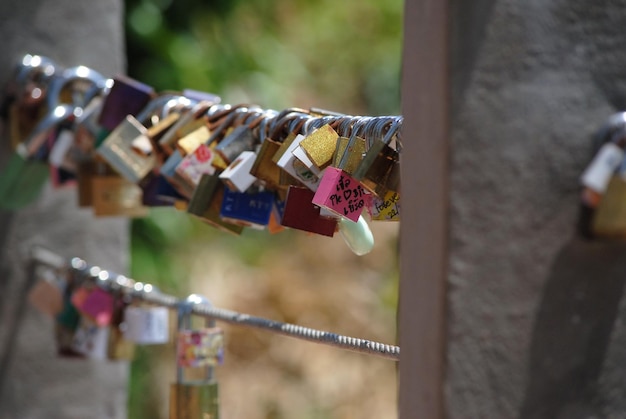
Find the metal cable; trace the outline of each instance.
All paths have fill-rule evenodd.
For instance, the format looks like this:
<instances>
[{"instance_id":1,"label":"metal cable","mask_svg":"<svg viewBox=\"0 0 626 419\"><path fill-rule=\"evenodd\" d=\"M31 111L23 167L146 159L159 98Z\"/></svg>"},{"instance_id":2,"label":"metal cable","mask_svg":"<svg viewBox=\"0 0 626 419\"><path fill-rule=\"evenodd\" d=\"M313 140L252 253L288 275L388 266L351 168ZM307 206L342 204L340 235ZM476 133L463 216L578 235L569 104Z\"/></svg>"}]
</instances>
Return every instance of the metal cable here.
<instances>
[{"instance_id":1,"label":"metal cable","mask_svg":"<svg viewBox=\"0 0 626 419\"><path fill-rule=\"evenodd\" d=\"M218 308L205 304L196 304L192 305L192 313L199 316L222 321L231 324L247 326L272 332L299 339L366 354L374 355L399 362L400 347L377 342L338 334L297 325L267 319L233 311ZM173 308L177 308L183 300L171 295L163 294L150 284L135 281L122 275L116 274L88 264L80 258L73 258L68 266L71 270L84 278L93 279L98 286L110 291L118 291L132 298L156 305ZM33 252L32 258L35 262L57 268L62 268L57 263L51 264L52 258L45 254L51 252L44 250Z\"/></svg>"}]
</instances>

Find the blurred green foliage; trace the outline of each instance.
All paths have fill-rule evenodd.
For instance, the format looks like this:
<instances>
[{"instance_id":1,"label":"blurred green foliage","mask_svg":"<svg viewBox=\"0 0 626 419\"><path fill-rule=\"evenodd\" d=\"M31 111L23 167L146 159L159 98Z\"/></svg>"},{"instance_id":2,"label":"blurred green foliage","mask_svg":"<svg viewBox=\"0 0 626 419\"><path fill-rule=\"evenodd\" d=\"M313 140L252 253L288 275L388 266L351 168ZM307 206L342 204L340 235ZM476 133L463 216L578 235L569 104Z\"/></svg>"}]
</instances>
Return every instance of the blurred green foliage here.
<instances>
[{"instance_id":1,"label":"blurred green foliage","mask_svg":"<svg viewBox=\"0 0 626 419\"><path fill-rule=\"evenodd\" d=\"M126 0L126 24L128 75L153 86L158 91L190 88L218 94L224 103L253 103L266 108L318 107L344 113L374 115L399 113L399 88L402 39L402 0L297 1L185 0ZM247 231L244 239L223 234L180 212L166 208L151 211L151 217L132 221L131 273L134 278L155 283L164 291L180 295L190 292L185 279L190 271L183 256L199 243L220 240L220 244L234 250L242 264L257 265L268 247L284 245L287 249L291 232L273 236L265 232ZM129 418L158 417L159 413L150 393L150 354L158 356L153 348L140 348L132 369ZM397 300L397 269L388 271L389 280L380 292L381 303L393 311ZM330 417L326 414L314 413L309 417Z\"/></svg>"}]
</instances>

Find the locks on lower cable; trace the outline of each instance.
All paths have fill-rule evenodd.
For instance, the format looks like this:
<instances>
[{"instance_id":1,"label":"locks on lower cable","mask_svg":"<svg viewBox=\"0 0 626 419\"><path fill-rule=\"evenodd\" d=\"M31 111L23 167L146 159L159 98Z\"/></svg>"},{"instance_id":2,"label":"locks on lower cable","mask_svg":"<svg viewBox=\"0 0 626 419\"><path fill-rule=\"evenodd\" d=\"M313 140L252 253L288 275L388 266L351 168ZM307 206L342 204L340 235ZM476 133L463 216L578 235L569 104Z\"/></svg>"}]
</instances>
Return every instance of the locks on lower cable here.
<instances>
[{"instance_id":1,"label":"locks on lower cable","mask_svg":"<svg viewBox=\"0 0 626 419\"><path fill-rule=\"evenodd\" d=\"M180 303L178 310L177 363L177 382L171 385L170 400L170 419L219 419L218 398L218 386L214 373L214 367L223 362L224 343L222 331L215 327L214 320L207 320L204 328L192 329L192 311L195 306L200 305L209 306L208 300L200 295L193 294Z\"/></svg>"},{"instance_id":2,"label":"locks on lower cable","mask_svg":"<svg viewBox=\"0 0 626 419\"><path fill-rule=\"evenodd\" d=\"M125 308L124 317L123 333L126 340L142 345L163 344L169 342L169 309L162 306L156 306L143 302L135 302ZM133 286L134 291L140 291L144 295L152 293L158 293L158 291L154 286L137 282Z\"/></svg>"}]
</instances>

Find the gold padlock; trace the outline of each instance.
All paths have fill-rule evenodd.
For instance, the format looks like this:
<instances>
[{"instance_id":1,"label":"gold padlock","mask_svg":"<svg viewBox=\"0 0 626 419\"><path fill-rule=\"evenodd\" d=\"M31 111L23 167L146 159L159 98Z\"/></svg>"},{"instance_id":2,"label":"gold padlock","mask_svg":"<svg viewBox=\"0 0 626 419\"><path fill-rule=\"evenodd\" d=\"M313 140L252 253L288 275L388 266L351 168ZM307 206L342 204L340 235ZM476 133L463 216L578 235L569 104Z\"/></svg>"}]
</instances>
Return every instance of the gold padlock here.
<instances>
[{"instance_id":1,"label":"gold padlock","mask_svg":"<svg viewBox=\"0 0 626 419\"><path fill-rule=\"evenodd\" d=\"M592 222L592 234L599 237L616 238L626 238L626 181L619 176L612 176L605 193L601 198L595 210Z\"/></svg>"},{"instance_id":2,"label":"gold padlock","mask_svg":"<svg viewBox=\"0 0 626 419\"><path fill-rule=\"evenodd\" d=\"M144 217L149 214L149 208L142 204L143 191L139 186L120 176L112 175L107 176L95 176L92 180L93 193L92 191L94 214L97 216L113 216Z\"/></svg>"},{"instance_id":3,"label":"gold padlock","mask_svg":"<svg viewBox=\"0 0 626 419\"><path fill-rule=\"evenodd\" d=\"M219 419L218 384L214 376L213 367L222 361L223 353L223 336L220 330L214 327L215 320L208 320L205 329L192 329L191 320L191 312L194 304L209 304L207 299L196 294L192 294L180 304L178 312L177 363L177 381L170 386L170 419ZM190 372L196 373L193 378L188 377Z\"/></svg>"},{"instance_id":4,"label":"gold padlock","mask_svg":"<svg viewBox=\"0 0 626 419\"><path fill-rule=\"evenodd\" d=\"M129 361L133 359L135 354L135 346L134 342L127 340L122 329L122 325L124 322L124 315L127 304L122 299L122 295L116 295L114 310L111 319L108 343L107 354L109 360L124 360Z\"/></svg>"}]
</instances>

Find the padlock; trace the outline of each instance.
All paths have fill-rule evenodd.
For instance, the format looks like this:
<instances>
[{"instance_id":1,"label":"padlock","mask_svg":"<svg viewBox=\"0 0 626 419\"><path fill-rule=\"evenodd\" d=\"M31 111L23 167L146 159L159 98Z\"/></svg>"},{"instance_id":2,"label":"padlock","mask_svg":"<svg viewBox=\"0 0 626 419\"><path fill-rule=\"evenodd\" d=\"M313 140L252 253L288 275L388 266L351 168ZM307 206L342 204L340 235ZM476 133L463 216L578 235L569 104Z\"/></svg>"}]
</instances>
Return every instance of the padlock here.
<instances>
[{"instance_id":1,"label":"padlock","mask_svg":"<svg viewBox=\"0 0 626 419\"><path fill-rule=\"evenodd\" d=\"M621 237L623 233L623 210L621 202L623 195L623 181L626 177L626 169L624 148L626 147L626 113L613 114L594 136L595 142L598 146L598 151L581 176L580 180L583 187L581 195L581 209L578 226L579 233L585 237L591 237L595 235L605 237Z\"/></svg>"},{"instance_id":2,"label":"padlock","mask_svg":"<svg viewBox=\"0 0 626 419\"><path fill-rule=\"evenodd\" d=\"M78 205L81 207L89 207L93 205L94 188L93 187L93 179L97 176L118 176L113 169L105 163L103 159L98 156L94 156L94 158L82 161L77 166L77 179L78 183L77 188Z\"/></svg>"},{"instance_id":3,"label":"padlock","mask_svg":"<svg viewBox=\"0 0 626 419\"><path fill-rule=\"evenodd\" d=\"M16 153L13 153L4 169L0 174L0 208L7 210L16 210L25 206L32 202L38 197L46 182L49 176L49 170L48 166L45 162L37 161L27 161Z\"/></svg>"},{"instance_id":4,"label":"padlock","mask_svg":"<svg viewBox=\"0 0 626 419\"><path fill-rule=\"evenodd\" d=\"M71 302L82 315L86 317L99 327L108 326L111 322L113 316L115 305L114 297L108 292L99 287L92 284L85 284L74 290L71 298Z\"/></svg>"},{"instance_id":5,"label":"padlock","mask_svg":"<svg viewBox=\"0 0 626 419\"><path fill-rule=\"evenodd\" d=\"M151 143L147 135L147 129L136 119L131 115L127 115L121 123L111 133L102 144L97 148L97 153L122 176L131 182L138 183L142 180L156 167L157 161L156 152L150 152L150 155L143 152L138 152L137 147L141 147L145 146L151 149Z\"/></svg>"},{"instance_id":6,"label":"padlock","mask_svg":"<svg viewBox=\"0 0 626 419\"><path fill-rule=\"evenodd\" d=\"M597 237L616 238L626 238L626 180L619 176L612 176L594 212L591 227L593 235Z\"/></svg>"},{"instance_id":7,"label":"padlock","mask_svg":"<svg viewBox=\"0 0 626 419\"><path fill-rule=\"evenodd\" d=\"M354 222L358 221L361 214L365 208L369 198L367 193L358 180L357 180L342 169L349 162L349 153L353 144L357 141L358 130L364 124L356 125L352 128L352 133L337 167L330 166L326 168L313 198L312 202L321 207L329 210L338 216L346 218Z\"/></svg>"},{"instance_id":8,"label":"padlock","mask_svg":"<svg viewBox=\"0 0 626 419\"><path fill-rule=\"evenodd\" d=\"M229 164L239 155L244 151L248 151L253 150L256 141L251 129L251 128L245 125L241 125L233 129L231 133L224 137L215 148L215 150L226 163Z\"/></svg>"},{"instance_id":9,"label":"padlock","mask_svg":"<svg viewBox=\"0 0 626 419\"><path fill-rule=\"evenodd\" d=\"M243 193L258 179L249 173L256 159L256 154L251 151L244 151L218 176L230 190Z\"/></svg>"},{"instance_id":10,"label":"padlock","mask_svg":"<svg viewBox=\"0 0 626 419\"><path fill-rule=\"evenodd\" d=\"M135 353L135 342L127 338L125 333L127 321L126 315L129 302L124 294L121 290L113 290L114 302L114 306L109 327L109 331L107 351L107 356L109 360L118 361L129 361L133 360Z\"/></svg>"},{"instance_id":11,"label":"padlock","mask_svg":"<svg viewBox=\"0 0 626 419\"><path fill-rule=\"evenodd\" d=\"M308 135L301 141L300 146L314 165L316 166L318 170L322 170L331 163L339 135L329 124L325 124Z\"/></svg>"},{"instance_id":12,"label":"padlock","mask_svg":"<svg viewBox=\"0 0 626 419\"><path fill-rule=\"evenodd\" d=\"M315 168L306 165L293 154L293 152L305 138L304 135L297 135L284 152L277 163L278 166L301 183L313 191L316 191L319 186L320 178L320 172L315 172Z\"/></svg>"},{"instance_id":13,"label":"padlock","mask_svg":"<svg viewBox=\"0 0 626 419\"><path fill-rule=\"evenodd\" d=\"M219 419L218 384L214 376L214 366L222 363L224 349L223 334L220 329L216 328L214 320L207 320L205 328L193 330L191 323L192 309L197 304L209 305L208 299L196 294L193 294L179 304L178 315L177 360L177 381L171 385L170 394L170 419ZM189 370L186 375L185 369L194 369L196 373L201 373L201 377L188 378Z\"/></svg>"},{"instance_id":14,"label":"padlock","mask_svg":"<svg viewBox=\"0 0 626 419\"><path fill-rule=\"evenodd\" d=\"M103 104L102 110L99 116L99 125L109 132L113 131L119 124L123 122L128 115L137 115L142 111L154 96L155 93L153 88L129 77L119 75L114 78L109 91Z\"/></svg>"},{"instance_id":15,"label":"padlock","mask_svg":"<svg viewBox=\"0 0 626 419\"><path fill-rule=\"evenodd\" d=\"M377 131L380 135L375 135L375 139L372 145L370 146L358 167L353 173L353 177L358 180L372 193L382 197L388 190L398 191L400 179L398 144L395 149L390 146L393 139L397 137L402 121L402 117L398 117L390 121L382 120L375 123L378 125ZM386 133L382 134L386 128Z\"/></svg>"},{"instance_id":16,"label":"padlock","mask_svg":"<svg viewBox=\"0 0 626 419\"><path fill-rule=\"evenodd\" d=\"M264 182L267 187L274 189L281 187L280 182L280 176L281 170L272 160L272 158L279 149L281 145L280 143L269 138L265 138L260 147L257 153L256 158L250 170L251 175Z\"/></svg>"},{"instance_id":17,"label":"padlock","mask_svg":"<svg viewBox=\"0 0 626 419\"><path fill-rule=\"evenodd\" d=\"M211 175L204 174L200 179L198 186L195 190L187 208L187 212L198 217L205 222L223 231L239 235L243 230L243 226L225 222L220 217L221 208L224 195L224 186L217 174Z\"/></svg>"},{"instance_id":18,"label":"padlock","mask_svg":"<svg viewBox=\"0 0 626 419\"><path fill-rule=\"evenodd\" d=\"M260 191L238 192L225 188L220 213L221 219L228 223L259 229L264 229L269 222L274 202L274 193L269 191Z\"/></svg>"},{"instance_id":19,"label":"padlock","mask_svg":"<svg viewBox=\"0 0 626 419\"><path fill-rule=\"evenodd\" d=\"M400 221L400 197L398 193L394 191L389 191L381 198L374 196L369 207L369 211L373 220L380 221Z\"/></svg>"},{"instance_id":20,"label":"padlock","mask_svg":"<svg viewBox=\"0 0 626 419\"><path fill-rule=\"evenodd\" d=\"M26 54L16 68L13 77L6 86L2 114L8 117L9 127L9 135L13 150L26 138L31 135L37 125L50 111L46 101L48 88L51 82L63 69L47 57Z\"/></svg>"},{"instance_id":21,"label":"padlock","mask_svg":"<svg viewBox=\"0 0 626 419\"><path fill-rule=\"evenodd\" d=\"M344 166L344 171L349 174L353 174L358 167L366 150L366 142L363 138L357 137L350 148L351 149L347 149L350 138L345 137L338 137L336 149L331 165L335 167L339 166L342 157L344 153L348 153L348 160Z\"/></svg>"},{"instance_id":22,"label":"padlock","mask_svg":"<svg viewBox=\"0 0 626 419\"><path fill-rule=\"evenodd\" d=\"M106 360L108 349L110 328L107 326L100 326L85 316L81 316L78 327L73 336L70 349L74 353L81 354L84 358L96 360Z\"/></svg>"},{"instance_id":23,"label":"padlock","mask_svg":"<svg viewBox=\"0 0 626 419\"><path fill-rule=\"evenodd\" d=\"M211 135L210 131L208 127L204 121L200 119L196 128L192 131L181 138L177 142L177 147L181 154L181 155L186 156L194 152L200 145L204 145L209 139Z\"/></svg>"},{"instance_id":24,"label":"padlock","mask_svg":"<svg viewBox=\"0 0 626 419\"><path fill-rule=\"evenodd\" d=\"M146 217L149 213L149 208L143 205L143 191L138 185L124 178L114 175L107 175L103 176L94 176L91 181L92 187L92 204L95 216L115 216L138 217Z\"/></svg>"},{"instance_id":25,"label":"padlock","mask_svg":"<svg viewBox=\"0 0 626 419\"><path fill-rule=\"evenodd\" d=\"M47 269L42 272L34 267L32 267L32 274L36 276L35 282L29 291L27 297L28 302L42 313L54 318L63 311L63 295L65 283L61 276L51 270Z\"/></svg>"},{"instance_id":26,"label":"padlock","mask_svg":"<svg viewBox=\"0 0 626 419\"><path fill-rule=\"evenodd\" d=\"M337 220L320 216L320 208L312 203L314 193L308 188L294 186L290 186L287 193L284 209L281 220L281 225L288 227L331 237L333 236L337 228Z\"/></svg>"},{"instance_id":27,"label":"padlock","mask_svg":"<svg viewBox=\"0 0 626 419\"><path fill-rule=\"evenodd\" d=\"M215 173L215 168L212 164L215 155L213 150L205 144L201 144L190 154L183 158L175 169L175 173L180 179L180 183L190 188L192 193L199 183L200 179L203 174L211 175Z\"/></svg>"},{"instance_id":28,"label":"padlock","mask_svg":"<svg viewBox=\"0 0 626 419\"><path fill-rule=\"evenodd\" d=\"M160 206L175 206L182 201L186 202L187 198L179 193L162 175L155 175L146 182L142 182L142 197L143 205L151 207Z\"/></svg>"},{"instance_id":29,"label":"padlock","mask_svg":"<svg viewBox=\"0 0 626 419\"><path fill-rule=\"evenodd\" d=\"M176 145L179 139L180 139L194 130L206 124L207 122L204 117L207 111L214 103L207 101L202 101L192 106L191 108L182 112L180 118L162 135L158 141L158 146L170 156L176 148Z\"/></svg>"},{"instance_id":30,"label":"padlock","mask_svg":"<svg viewBox=\"0 0 626 419\"><path fill-rule=\"evenodd\" d=\"M152 306L145 304L134 304L126 307L124 321L124 327L123 332L126 339L140 345L144 345L163 344L169 342L169 310L165 307Z\"/></svg>"}]
</instances>

